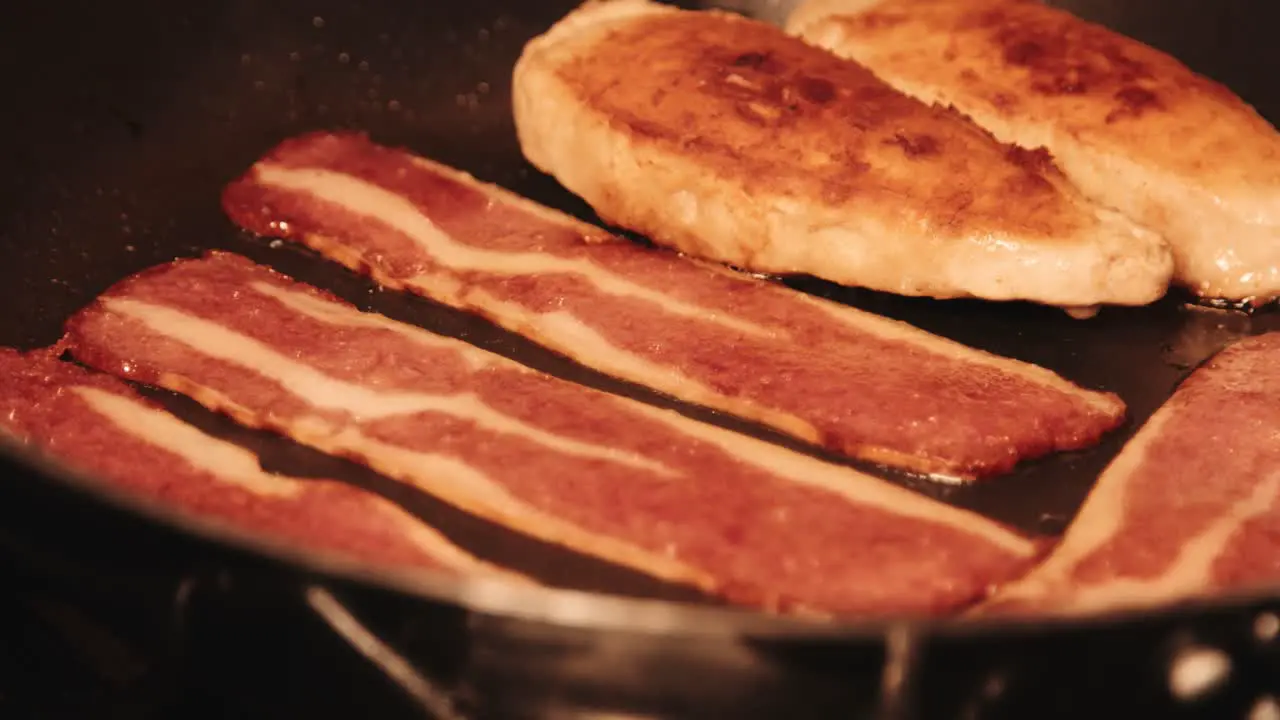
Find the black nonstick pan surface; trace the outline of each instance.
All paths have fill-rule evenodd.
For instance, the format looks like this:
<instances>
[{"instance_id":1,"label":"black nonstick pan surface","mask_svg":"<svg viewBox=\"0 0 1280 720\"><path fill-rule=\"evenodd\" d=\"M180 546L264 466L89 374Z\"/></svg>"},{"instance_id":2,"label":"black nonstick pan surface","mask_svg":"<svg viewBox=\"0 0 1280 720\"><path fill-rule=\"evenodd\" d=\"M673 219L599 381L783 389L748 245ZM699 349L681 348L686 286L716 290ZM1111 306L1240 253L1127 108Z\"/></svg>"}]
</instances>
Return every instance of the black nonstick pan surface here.
<instances>
[{"instance_id":1,"label":"black nonstick pan surface","mask_svg":"<svg viewBox=\"0 0 1280 720\"><path fill-rule=\"evenodd\" d=\"M251 238L236 230L218 208L221 188L283 137L321 128L364 129L378 142L403 146L593 221L585 205L523 162L510 120L510 70L525 41L570 10L574 2L300 0L187 3L129 0L116 3L8 3L0 17L0 83L6 103L0 118L0 346L37 347L57 340L65 319L115 281L146 267L218 247L240 253L390 317L458 337L562 377L628 395L810 452L767 431L598 375L466 314L376 286L291 245ZM110 539L85 540L91 528L155 549L139 532L167 538L165 564L189 540L207 567L238 567L278 593L298 588L341 588L349 602L377 607L360 617L383 618L383 634L403 638L404 617L437 617L437 628L465 627L436 645L454 654L436 660L452 710L421 701L435 715L613 703L637 713L736 708L739 717L782 707L798 718L808 703L851 715L927 716L936 704L955 710L989 682L990 662L1041 673L1070 688L1068 662L1086 685L1118 668L1153 676L1126 684L1135 693L1151 685L1167 701L1164 662L1203 630L1236 653L1266 597L1072 625L952 628L903 624L813 629L716 608L709 598L504 531L367 470L312 452L272 435L244 430L166 392L149 392L184 418L259 451L269 469L343 479L389 497L478 554L566 589L661 601L637 604L586 594L513 600L439 583L423 585L343 569L296 551L282 555L253 539L220 537L156 512L135 515L59 471L10 452L2 539L27 553L47 541L74 555L94 545L92 566L119 561ZM1079 384L1119 393L1129 406L1129 423L1096 448L1027 464L1010 474L968 486L949 486L864 465L859 467L1036 534L1056 535L1066 527L1101 469L1189 371L1227 343L1249 334L1280 328L1280 313L1265 309L1253 314L1195 306L1177 292L1150 308L1105 309L1093 320L1073 320L1059 310L1016 304L907 299L792 278L795 287L899 319L970 345L1051 368ZM1275 123L1280 122L1280 61L1265 0L1078 1L1056 3L1160 47L1229 86ZM618 658L670 665L621 680L614 665L585 661L607 646ZM791 2L719 2L728 7L780 22ZM782 644L765 651L742 646L739 633L759 632ZM324 590L307 605L332 621L333 595ZM937 678L938 662L958 673L953 688ZM736 691L691 680L719 676ZM1244 713L1252 700L1232 694L1228 699ZM1128 656L1124 637L1145 639ZM144 578L147 563L135 560L130 571ZM38 501L42 516L17 510ZM709 632L723 640L683 641ZM484 683L501 683L500 702ZM1058 699L1094 697L1082 690Z\"/></svg>"}]
</instances>

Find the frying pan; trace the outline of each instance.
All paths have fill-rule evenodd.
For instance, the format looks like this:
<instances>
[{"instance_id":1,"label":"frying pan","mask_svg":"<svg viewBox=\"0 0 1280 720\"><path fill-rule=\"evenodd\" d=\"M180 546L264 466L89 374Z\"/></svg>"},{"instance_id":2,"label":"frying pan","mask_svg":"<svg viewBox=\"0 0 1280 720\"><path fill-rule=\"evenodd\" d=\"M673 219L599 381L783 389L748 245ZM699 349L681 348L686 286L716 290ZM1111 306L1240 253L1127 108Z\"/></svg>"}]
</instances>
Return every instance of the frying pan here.
<instances>
[{"instance_id":1,"label":"frying pan","mask_svg":"<svg viewBox=\"0 0 1280 720\"><path fill-rule=\"evenodd\" d=\"M991 718L1036 716L1245 717L1280 686L1280 662L1264 631L1280 606L1280 590L1072 621L929 622L912 619L818 625L720 606L710 599L504 531L355 465L319 455L272 435L246 430L165 392L150 395L198 426L259 451L267 468L352 482L388 497L470 550L561 588L548 590L377 571L195 519L125 496L19 447L1 444L0 544L7 572L28 582L129 601L120 609L146 618L189 691L290 682L272 663L271 644L335 641L381 680L399 687L410 711L421 717L718 717ZM0 25L0 78L8 109L0 118L0 344L29 348L54 342L65 318L120 278L152 265L215 248L233 250L386 315L464 339L537 368L811 452L767 431L603 377L463 313L377 287L302 250L242 235L219 212L219 190L283 137L318 128L358 128L592 221L590 209L522 161L510 119L510 70L524 43L573 7L569 0L446 3L363 0L179 3L144 0L74 4L9 2ZM1009 475L967 487L950 487L869 467L892 481L1040 535L1061 533L1102 468L1187 373L1222 346L1245 335L1280 328L1280 312L1245 313L1197 307L1176 293L1149 308L1107 309L1090 321L1076 321L1057 310L1029 305L907 299L792 278L789 284L995 352L1048 367L1083 385L1118 392L1130 406L1130 422L1095 449L1028 463ZM1229 85L1275 124L1280 118L1279 61L1264 0L1077 1L1056 3L1175 54L1195 69ZM1193 698L1178 696L1178 673L1207 657L1227 660L1228 670ZM792 2L725 0L718 5L780 22Z\"/></svg>"}]
</instances>

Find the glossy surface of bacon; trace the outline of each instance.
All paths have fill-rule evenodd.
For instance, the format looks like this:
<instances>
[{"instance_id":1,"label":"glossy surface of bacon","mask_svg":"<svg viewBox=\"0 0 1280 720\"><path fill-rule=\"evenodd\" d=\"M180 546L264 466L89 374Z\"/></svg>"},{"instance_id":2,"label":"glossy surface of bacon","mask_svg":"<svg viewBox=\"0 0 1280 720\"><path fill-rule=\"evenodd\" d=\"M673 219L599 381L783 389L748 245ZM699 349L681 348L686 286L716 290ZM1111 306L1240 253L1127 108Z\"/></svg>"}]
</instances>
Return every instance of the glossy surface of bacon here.
<instances>
[{"instance_id":1,"label":"glossy surface of bacon","mask_svg":"<svg viewBox=\"0 0 1280 720\"><path fill-rule=\"evenodd\" d=\"M233 254L215 253L203 259L163 265L121 282L70 321L66 344L80 360L96 367L182 392L249 425L273 428L324 451L354 458L473 513L540 538L744 603L772 609L855 614L947 612L978 599L991 587L1025 570L1037 554L1036 544L987 520L866 475L636 402L543 375L486 351L354 308Z\"/></svg>"},{"instance_id":2,"label":"glossy surface of bacon","mask_svg":"<svg viewBox=\"0 0 1280 720\"><path fill-rule=\"evenodd\" d=\"M1006 587L981 611L1079 613L1155 605L1232 590L1244 590L1280 582L1280 373L1280 332L1242 340L1224 350L1191 375L1164 406L1140 430L1101 477L1056 551L1025 579Z\"/></svg>"},{"instance_id":3,"label":"glossy surface of bacon","mask_svg":"<svg viewBox=\"0 0 1280 720\"><path fill-rule=\"evenodd\" d=\"M42 350L25 353L0 347L0 431L106 483L193 516L268 536L297 548L328 550L372 565L419 567L452 573L489 572L490 568L450 543L447 539L392 503L363 490L336 481L293 478L265 472L252 452L200 431L148 401L118 380L58 360L52 351Z\"/></svg>"},{"instance_id":4,"label":"glossy surface of bacon","mask_svg":"<svg viewBox=\"0 0 1280 720\"><path fill-rule=\"evenodd\" d=\"M345 266L367 272L387 287L405 289L481 315L591 367L689 401L748 418L843 454L919 471L969 479L1008 470L1021 459L1090 446L1123 420L1124 404L1114 395L1086 391L1041 368L980 352L899 323L664 251L650 250L432 162L349 135L312 134L284 142L225 191L224 207L236 223L259 234L296 239Z\"/></svg>"}]
</instances>

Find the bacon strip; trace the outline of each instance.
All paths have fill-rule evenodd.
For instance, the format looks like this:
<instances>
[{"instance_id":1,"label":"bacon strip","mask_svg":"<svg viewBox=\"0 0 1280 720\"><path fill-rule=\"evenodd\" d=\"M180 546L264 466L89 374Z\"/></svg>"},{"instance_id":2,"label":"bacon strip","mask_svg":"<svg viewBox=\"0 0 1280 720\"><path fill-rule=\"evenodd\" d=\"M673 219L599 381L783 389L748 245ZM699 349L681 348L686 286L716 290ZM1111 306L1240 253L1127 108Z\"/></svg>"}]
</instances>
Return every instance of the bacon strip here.
<instances>
[{"instance_id":1,"label":"bacon strip","mask_svg":"<svg viewBox=\"0 0 1280 720\"><path fill-rule=\"evenodd\" d=\"M461 508L537 537L737 601L767 608L822 613L917 613L950 611L980 598L988 587L1025 570L1038 554L1036 544L980 516L942 504L875 478L634 401L550 377L473 346L370 314L234 255L213 252L208 257L154 268L119 284L71 320L65 343L79 359L97 368L182 392L251 426L269 427L326 452L355 458Z\"/></svg>"},{"instance_id":2,"label":"bacon strip","mask_svg":"<svg viewBox=\"0 0 1280 720\"><path fill-rule=\"evenodd\" d=\"M692 402L748 418L837 452L918 471L969 479L1006 471L1022 459L1089 446L1122 421L1125 407L1115 395L1085 391L1044 369L977 351L905 325L667 252L649 250L436 163L350 135L312 134L284 142L224 191L224 208L234 221L257 234L295 239L349 268L368 273L385 286L408 290L480 315L596 369Z\"/></svg>"},{"instance_id":3,"label":"bacon strip","mask_svg":"<svg viewBox=\"0 0 1280 720\"><path fill-rule=\"evenodd\" d=\"M1154 414L1103 474L1058 548L1044 564L1021 581L1006 587L981 612L1058 612L1066 614L1158 605L1190 597L1280 582L1280 406L1280 332L1244 340L1224 350L1190 376L1164 406Z\"/></svg>"},{"instance_id":4,"label":"bacon strip","mask_svg":"<svg viewBox=\"0 0 1280 720\"><path fill-rule=\"evenodd\" d=\"M299 479L264 472L253 452L208 435L150 403L120 381L58 360L48 349L26 353L0 347L0 430L112 485L200 518L210 518L302 547L332 550L355 560L385 566L404 566L456 573L506 574L476 559L388 500L336 481Z\"/></svg>"}]
</instances>

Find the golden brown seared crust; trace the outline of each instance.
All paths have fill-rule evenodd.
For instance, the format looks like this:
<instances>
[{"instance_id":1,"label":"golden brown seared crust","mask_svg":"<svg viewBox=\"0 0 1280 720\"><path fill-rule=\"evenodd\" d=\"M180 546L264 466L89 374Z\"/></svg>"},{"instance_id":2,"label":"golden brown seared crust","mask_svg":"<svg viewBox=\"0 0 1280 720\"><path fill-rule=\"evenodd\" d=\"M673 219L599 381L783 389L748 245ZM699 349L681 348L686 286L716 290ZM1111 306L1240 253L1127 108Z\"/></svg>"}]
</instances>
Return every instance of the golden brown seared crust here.
<instances>
[{"instance_id":1,"label":"golden brown seared crust","mask_svg":"<svg viewBox=\"0 0 1280 720\"><path fill-rule=\"evenodd\" d=\"M691 253L760 271L809 273L839 282L907 294L1028 299L1054 304L1147 303L1162 295L1172 265L1162 239L1087 201L1055 170L1045 154L1006 147L952 109L928 106L891 88L862 67L790 37L771 26L728 13L679 11L642 0L614 0L586 5L527 47L515 72L515 116L525 156L590 202L601 216Z\"/></svg>"},{"instance_id":2,"label":"golden brown seared crust","mask_svg":"<svg viewBox=\"0 0 1280 720\"><path fill-rule=\"evenodd\" d=\"M1070 236L1092 221L1042 170L1045 166L1001 145L947 108L927 107L889 87L864 68L794 41L759 23L717 13L657 14L612 31L596 48L559 68L559 76L593 110L609 117L636 142L651 143L697 158L726 179L743 179L747 190L822 200L835 206L857 198L889 202L903 198L902 210L929 224L938 233L955 237L990 230L1053 238Z\"/></svg>"},{"instance_id":3,"label":"golden brown seared crust","mask_svg":"<svg viewBox=\"0 0 1280 720\"><path fill-rule=\"evenodd\" d=\"M1239 299L1280 293L1280 134L1230 90L1188 69L1173 57L1120 34L1032 0L808 0L788 20L788 30L813 43L864 64L899 89L929 102L951 103L1005 142L1048 147L1069 178L1095 200L1119 209L1166 236L1174 248L1180 281L1204 294Z\"/></svg>"}]
</instances>

